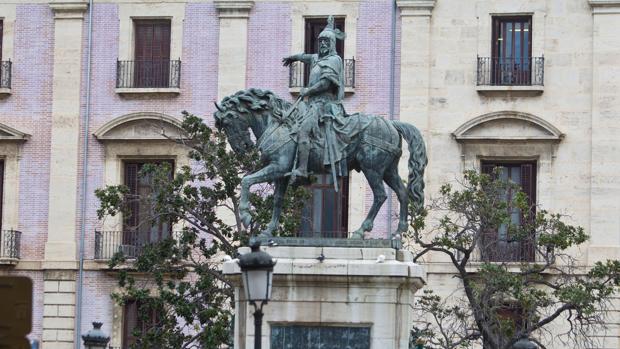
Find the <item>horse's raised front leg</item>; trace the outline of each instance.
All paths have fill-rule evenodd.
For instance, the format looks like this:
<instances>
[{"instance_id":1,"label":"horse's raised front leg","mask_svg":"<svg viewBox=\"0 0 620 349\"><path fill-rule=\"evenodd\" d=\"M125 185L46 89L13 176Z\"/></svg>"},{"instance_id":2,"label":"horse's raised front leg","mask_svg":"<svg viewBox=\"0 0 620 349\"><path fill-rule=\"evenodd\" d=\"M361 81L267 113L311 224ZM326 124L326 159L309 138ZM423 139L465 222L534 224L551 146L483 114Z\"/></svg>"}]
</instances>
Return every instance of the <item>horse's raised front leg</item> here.
<instances>
[{"instance_id":1,"label":"horse's raised front leg","mask_svg":"<svg viewBox=\"0 0 620 349\"><path fill-rule=\"evenodd\" d=\"M285 195L289 181L289 177L285 178L282 178L275 181L274 198L274 203L272 215L272 218L266 229L260 234L267 237L273 236L273 233L277 228L279 224L279 220L281 213Z\"/></svg>"},{"instance_id":2,"label":"horse's raised front leg","mask_svg":"<svg viewBox=\"0 0 620 349\"><path fill-rule=\"evenodd\" d=\"M371 188L374 196L373 203L368 213L366 218L359 229L352 233L352 238L364 238L364 232L371 231L373 227L374 221L380 209L387 197L383 184L383 176L373 169L362 169Z\"/></svg>"},{"instance_id":3,"label":"horse's raised front leg","mask_svg":"<svg viewBox=\"0 0 620 349\"><path fill-rule=\"evenodd\" d=\"M240 204L239 208L240 214L240 218L244 226L247 227L250 225L252 218L249 209L249 192L252 185L276 180L282 177L283 173L276 164L271 164L256 172L248 175L242 178L241 185Z\"/></svg>"}]
</instances>

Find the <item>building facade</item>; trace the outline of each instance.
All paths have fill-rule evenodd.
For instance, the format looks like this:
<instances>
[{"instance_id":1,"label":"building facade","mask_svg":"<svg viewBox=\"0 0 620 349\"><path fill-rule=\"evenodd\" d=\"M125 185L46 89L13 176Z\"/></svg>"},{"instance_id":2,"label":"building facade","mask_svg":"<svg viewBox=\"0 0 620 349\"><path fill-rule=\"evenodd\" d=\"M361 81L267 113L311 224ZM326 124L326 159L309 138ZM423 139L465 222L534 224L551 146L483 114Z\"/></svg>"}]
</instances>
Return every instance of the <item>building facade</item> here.
<instances>
[{"instance_id":1,"label":"building facade","mask_svg":"<svg viewBox=\"0 0 620 349\"><path fill-rule=\"evenodd\" d=\"M188 162L185 149L162 140L161 129L173 134L178 128L182 109L201 116L212 126L213 102L246 87L267 88L292 101L297 95L305 77L303 66L281 67L282 57L313 49L315 32L330 13L348 36L338 51L345 60L346 80L345 108L350 112L362 111L413 123L424 133L430 160L425 177L427 197L436 195L441 183L455 181L463 170L501 164L508 177L522 184L534 202L550 210L570 215L572 223L583 226L593 236L586 247L573 251L586 266L605 258L620 258L620 189L618 139L620 108L620 1L614 0L212 0L112 0L78 1L8 0L0 4L0 183L1 202L0 275L26 275L34 281L34 320L31 338L41 341L43 349L76 347L76 336L89 330L91 321L103 321L113 347L124 348L131 340L125 330L132 319L132 306L118 307L108 296L116 288L116 276L107 270L106 259L121 247L126 253L137 253L135 241L159 239L169 228L160 227L128 235L122 219L97 220L94 189L113 184L127 184L138 193L148 189L148 183L140 183L134 174L144 162L167 161L178 167ZM373 199L362 176L353 172L342 194L336 194L326 185L314 187L313 192L338 209L325 213L324 206L308 206L306 230L342 234L358 228ZM427 285L446 295L456 286L445 261L433 256L426 259ZM395 227L396 199L390 196L368 237L384 237ZM605 348L619 348L620 327L612 324L602 337ZM406 150L400 165L406 174Z\"/></svg>"}]
</instances>

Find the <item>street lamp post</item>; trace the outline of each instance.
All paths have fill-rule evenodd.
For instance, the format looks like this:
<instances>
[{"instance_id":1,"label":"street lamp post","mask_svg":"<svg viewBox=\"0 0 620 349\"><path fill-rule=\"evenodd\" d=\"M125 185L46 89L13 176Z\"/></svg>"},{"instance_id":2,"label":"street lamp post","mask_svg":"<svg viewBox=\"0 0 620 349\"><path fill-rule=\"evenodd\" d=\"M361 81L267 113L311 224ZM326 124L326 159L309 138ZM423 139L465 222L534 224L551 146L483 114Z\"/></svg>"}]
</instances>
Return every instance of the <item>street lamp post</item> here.
<instances>
[{"instance_id":1,"label":"street lamp post","mask_svg":"<svg viewBox=\"0 0 620 349\"><path fill-rule=\"evenodd\" d=\"M261 349L261 331L263 314L262 309L265 304L267 304L271 296L272 286L273 268L276 263L268 253L260 250L260 242L255 242L251 247L251 252L240 256L238 263L241 269L244 288L246 298L250 304L254 306L255 342L255 349Z\"/></svg>"},{"instance_id":2,"label":"street lamp post","mask_svg":"<svg viewBox=\"0 0 620 349\"><path fill-rule=\"evenodd\" d=\"M107 348L107 345L111 338L108 336L101 330L102 324L101 322L93 322L93 329L92 329L84 335L82 337L84 343L85 349L103 349Z\"/></svg>"}]
</instances>

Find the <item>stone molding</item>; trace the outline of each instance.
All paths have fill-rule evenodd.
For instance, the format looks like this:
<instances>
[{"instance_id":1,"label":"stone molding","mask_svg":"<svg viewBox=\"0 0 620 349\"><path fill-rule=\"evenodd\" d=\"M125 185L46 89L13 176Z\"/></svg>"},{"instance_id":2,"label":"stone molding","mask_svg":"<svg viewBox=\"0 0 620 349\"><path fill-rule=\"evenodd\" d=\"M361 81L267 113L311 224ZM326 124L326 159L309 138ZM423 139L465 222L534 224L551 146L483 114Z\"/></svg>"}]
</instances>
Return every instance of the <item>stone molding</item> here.
<instances>
[{"instance_id":1,"label":"stone molding","mask_svg":"<svg viewBox=\"0 0 620 349\"><path fill-rule=\"evenodd\" d=\"M254 0L216 0L214 2L215 6L218 11L219 18L249 18L249 13L254 5Z\"/></svg>"},{"instance_id":2,"label":"stone molding","mask_svg":"<svg viewBox=\"0 0 620 349\"><path fill-rule=\"evenodd\" d=\"M436 4L436 0L397 0L396 3L397 7L401 9L401 16L431 16L434 8Z\"/></svg>"},{"instance_id":3,"label":"stone molding","mask_svg":"<svg viewBox=\"0 0 620 349\"><path fill-rule=\"evenodd\" d=\"M593 14L620 14L620 0L589 0L588 2L591 7Z\"/></svg>"},{"instance_id":4,"label":"stone molding","mask_svg":"<svg viewBox=\"0 0 620 349\"><path fill-rule=\"evenodd\" d=\"M164 126L167 126L182 132L181 121L176 118L165 114L152 112L153 113L143 112L133 113L118 117L106 123L97 129L93 134L95 138L101 141L110 140L127 140L133 138L122 137L120 138L111 134L111 132L135 122L146 121L144 122L152 121L161 123L162 125L161 129L164 130ZM153 132L151 135L144 135L147 137L137 137L136 140L152 139L161 140L166 139L162 134Z\"/></svg>"},{"instance_id":5,"label":"stone molding","mask_svg":"<svg viewBox=\"0 0 620 349\"><path fill-rule=\"evenodd\" d=\"M54 19L83 19L85 13L88 8L88 3L83 1L60 1L58 2L50 2L49 5L52 10L54 14Z\"/></svg>"},{"instance_id":6,"label":"stone molding","mask_svg":"<svg viewBox=\"0 0 620 349\"><path fill-rule=\"evenodd\" d=\"M537 116L528 113L513 111L500 111L482 115L468 121L456 129L452 134L457 142L478 141L492 140L495 141L545 141L559 142L564 138L564 134L557 128L550 123ZM525 122L530 127L536 127L545 131L548 135L540 136L531 136L523 135L523 130L519 130L519 135L511 136L505 136L489 137L483 136L467 135L473 130L488 122L497 120L519 120Z\"/></svg>"},{"instance_id":7,"label":"stone molding","mask_svg":"<svg viewBox=\"0 0 620 349\"><path fill-rule=\"evenodd\" d=\"M17 130L8 126L4 124L0 123L0 141L11 141L24 142L30 139L31 135L25 133Z\"/></svg>"}]
</instances>

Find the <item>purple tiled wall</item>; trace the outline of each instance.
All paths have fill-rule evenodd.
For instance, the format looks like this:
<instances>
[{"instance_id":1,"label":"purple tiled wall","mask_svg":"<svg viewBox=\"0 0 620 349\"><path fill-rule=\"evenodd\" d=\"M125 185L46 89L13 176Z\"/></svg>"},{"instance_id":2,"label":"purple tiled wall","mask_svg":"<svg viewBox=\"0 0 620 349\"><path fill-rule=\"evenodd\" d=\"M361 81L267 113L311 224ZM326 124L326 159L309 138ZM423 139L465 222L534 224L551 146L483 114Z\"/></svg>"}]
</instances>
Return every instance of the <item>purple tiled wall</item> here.
<instances>
[{"instance_id":1,"label":"purple tiled wall","mask_svg":"<svg viewBox=\"0 0 620 349\"><path fill-rule=\"evenodd\" d=\"M117 4L96 4L94 8L93 31L93 49L91 107L89 132L88 175L86 232L87 240L85 246L86 258L92 258L94 251L94 231L101 226L96 216L97 201L94 195L94 189L104 186L104 145L91 136L97 129L112 119L135 112L155 112L180 117L182 111L186 110L204 118L210 124L217 94L218 41L219 30L216 11L212 3L188 3L185 12L181 75L181 94L174 97L123 97L115 92L116 80L116 63L118 56L119 29Z\"/></svg>"},{"instance_id":2,"label":"purple tiled wall","mask_svg":"<svg viewBox=\"0 0 620 349\"><path fill-rule=\"evenodd\" d=\"M40 5L18 5L16 11L13 64L12 69L12 95L0 99L0 122L23 132L30 134L31 138L21 146L19 182L19 225L15 227L3 227L8 229L13 228L22 231L21 259L36 260L43 258L47 229L47 223L51 120L52 71L53 65L53 20L51 10L47 4Z\"/></svg>"}]
</instances>

